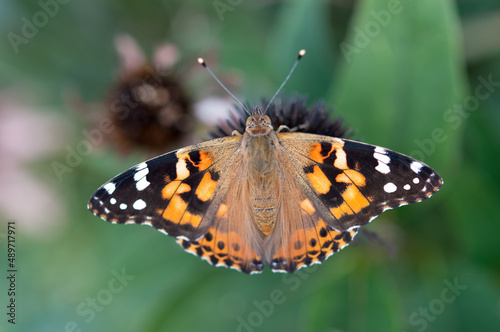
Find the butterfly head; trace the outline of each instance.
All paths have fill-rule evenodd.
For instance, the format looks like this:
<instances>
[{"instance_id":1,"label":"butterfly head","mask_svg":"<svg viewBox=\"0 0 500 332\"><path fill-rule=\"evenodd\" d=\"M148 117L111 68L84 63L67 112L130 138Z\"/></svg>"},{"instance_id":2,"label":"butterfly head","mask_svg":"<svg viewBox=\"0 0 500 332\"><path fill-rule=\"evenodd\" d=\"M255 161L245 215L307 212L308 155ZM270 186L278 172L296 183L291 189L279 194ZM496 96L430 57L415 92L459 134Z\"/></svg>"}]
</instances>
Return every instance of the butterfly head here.
<instances>
[{"instance_id":1,"label":"butterfly head","mask_svg":"<svg viewBox=\"0 0 500 332\"><path fill-rule=\"evenodd\" d=\"M246 132L253 136L263 136L269 134L273 129L270 118L266 115L264 115L262 109L258 107L255 107L252 112L252 115L247 119L246 126Z\"/></svg>"}]
</instances>

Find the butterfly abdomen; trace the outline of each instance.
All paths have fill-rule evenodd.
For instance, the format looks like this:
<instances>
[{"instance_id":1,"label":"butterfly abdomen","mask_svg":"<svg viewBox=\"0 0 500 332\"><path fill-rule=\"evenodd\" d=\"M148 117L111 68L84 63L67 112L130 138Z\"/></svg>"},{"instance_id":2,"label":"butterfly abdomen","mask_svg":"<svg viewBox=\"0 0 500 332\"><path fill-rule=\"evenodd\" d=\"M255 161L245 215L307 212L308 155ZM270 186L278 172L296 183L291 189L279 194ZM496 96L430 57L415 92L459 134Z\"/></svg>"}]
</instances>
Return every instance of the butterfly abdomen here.
<instances>
[{"instance_id":1,"label":"butterfly abdomen","mask_svg":"<svg viewBox=\"0 0 500 332\"><path fill-rule=\"evenodd\" d=\"M266 235L269 235L274 228L276 223L277 210L276 205L277 197L266 197L262 198L254 197L251 200L252 207L255 216L255 220L260 231Z\"/></svg>"}]
</instances>

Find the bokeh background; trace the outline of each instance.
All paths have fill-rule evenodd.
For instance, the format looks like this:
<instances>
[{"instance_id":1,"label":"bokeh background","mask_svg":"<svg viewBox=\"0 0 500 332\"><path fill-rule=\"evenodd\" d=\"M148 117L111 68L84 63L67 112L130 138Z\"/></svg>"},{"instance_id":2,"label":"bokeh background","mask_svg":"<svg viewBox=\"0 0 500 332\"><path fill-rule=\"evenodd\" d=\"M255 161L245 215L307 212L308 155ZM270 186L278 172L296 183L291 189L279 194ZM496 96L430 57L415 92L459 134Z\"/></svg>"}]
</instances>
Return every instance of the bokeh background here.
<instances>
[{"instance_id":1,"label":"bokeh background","mask_svg":"<svg viewBox=\"0 0 500 332\"><path fill-rule=\"evenodd\" d=\"M495 0L406 0L254 1L232 0L200 1L111 1L43 0L39 2L1 2L0 7L0 30L4 36L0 45L0 267L1 331L42 331L434 331L500 331L500 171L500 2ZM152 155L146 148L120 149L110 143L90 142L84 132L96 127L96 120L106 112L105 102L116 84L122 64L116 48L116 37L127 33L151 59L159 44L172 44L179 53L173 71L185 89L193 106L193 124L185 139L168 143L164 151L180 147L186 141L202 141L209 126L205 123L231 104L223 91L196 62L197 56L205 56L212 68L242 101L254 103L275 93L302 47L308 52L283 92L307 95L311 101L322 99L352 128L353 138L419 157L439 172L446 184L431 200L386 212L366 228L383 239L384 245L361 233L351 245L322 264L291 275L272 274L267 268L262 275L248 276L232 270L215 268L182 250L174 240L148 227L111 225L95 217L85 209L89 197L103 182ZM17 324L7 324L6 221L15 221L17 260ZM84 145L91 148L70 160L67 155ZM393 255L386 245L396 248Z\"/></svg>"}]
</instances>

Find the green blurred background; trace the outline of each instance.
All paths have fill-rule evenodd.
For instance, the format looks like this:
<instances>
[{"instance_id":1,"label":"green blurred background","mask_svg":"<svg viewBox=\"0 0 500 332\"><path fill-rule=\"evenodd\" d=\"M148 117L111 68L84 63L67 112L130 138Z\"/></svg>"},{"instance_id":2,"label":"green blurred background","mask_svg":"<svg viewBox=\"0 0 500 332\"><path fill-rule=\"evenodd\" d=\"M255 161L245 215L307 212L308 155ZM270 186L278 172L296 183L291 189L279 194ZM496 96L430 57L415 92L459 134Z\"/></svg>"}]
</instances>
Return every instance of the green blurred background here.
<instances>
[{"instance_id":1,"label":"green blurred background","mask_svg":"<svg viewBox=\"0 0 500 332\"><path fill-rule=\"evenodd\" d=\"M17 325L7 324L7 278L0 277L1 325L3 331L271 331L500 331L500 169L500 1L403 0L257 1L62 1L1 2L0 25L4 37L0 46L0 186L0 235L2 275L6 274L7 220L16 221L17 273ZM179 69L192 100L198 103L211 95L225 96L212 79L195 65L197 56L207 56L221 78L230 73L234 78L231 90L245 101L254 102L275 92L302 47L308 52L284 90L309 96L311 100L323 99L353 128L354 138L417 157L438 171L446 182L440 192L428 201L386 212L367 227L398 250L393 258L383 246L360 233L354 243L319 266L304 269L293 275L272 274L267 268L262 275L249 276L223 268L216 268L185 252L172 239L148 227L111 225L93 216L85 209L89 196L104 182L147 157L141 150L123 156L110 146L98 146L59 180L53 169L54 162L65 163L67 147L75 149L89 123L68 100L77 93L90 109L104 99L115 81L120 62L112 41L123 32L132 35L150 57L157 44L171 42L180 50ZM41 3L57 3L57 9L31 37L14 47L11 32L21 36L23 25L44 9Z\"/></svg>"}]
</instances>

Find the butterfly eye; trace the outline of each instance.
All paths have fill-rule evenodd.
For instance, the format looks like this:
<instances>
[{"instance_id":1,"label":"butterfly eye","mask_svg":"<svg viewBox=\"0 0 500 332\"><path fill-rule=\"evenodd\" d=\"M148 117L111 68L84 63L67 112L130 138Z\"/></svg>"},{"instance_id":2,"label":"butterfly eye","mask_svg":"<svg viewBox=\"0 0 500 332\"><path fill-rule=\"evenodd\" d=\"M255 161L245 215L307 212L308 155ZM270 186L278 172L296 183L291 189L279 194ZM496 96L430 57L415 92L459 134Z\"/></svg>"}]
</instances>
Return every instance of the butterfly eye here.
<instances>
[{"instance_id":1,"label":"butterfly eye","mask_svg":"<svg viewBox=\"0 0 500 332\"><path fill-rule=\"evenodd\" d=\"M253 122L253 118L252 117L248 117L246 122L246 126L247 128L251 126Z\"/></svg>"}]
</instances>

